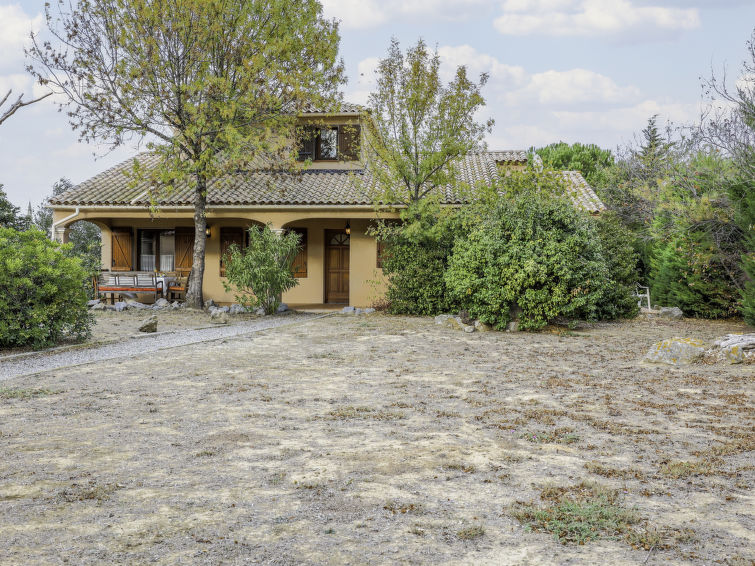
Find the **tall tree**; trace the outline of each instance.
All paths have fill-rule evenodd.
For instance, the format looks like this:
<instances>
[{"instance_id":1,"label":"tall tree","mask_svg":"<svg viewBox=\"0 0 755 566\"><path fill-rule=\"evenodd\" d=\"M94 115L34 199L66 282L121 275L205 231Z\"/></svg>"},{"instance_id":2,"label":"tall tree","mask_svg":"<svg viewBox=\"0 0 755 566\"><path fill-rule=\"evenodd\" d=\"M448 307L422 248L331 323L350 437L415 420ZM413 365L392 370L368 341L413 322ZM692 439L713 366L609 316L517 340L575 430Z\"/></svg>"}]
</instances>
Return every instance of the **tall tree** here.
<instances>
[{"instance_id":1,"label":"tall tree","mask_svg":"<svg viewBox=\"0 0 755 566\"><path fill-rule=\"evenodd\" d=\"M387 57L380 61L377 70L377 88L369 97L371 123L366 136L369 147L380 165L372 168L381 192L378 198L384 202L407 204L421 200L438 187L452 183L456 177L456 165L458 158L471 151L482 147L484 135L492 129L493 119L480 124L474 116L485 104L481 91L489 76L482 74L477 83L469 79L465 66L458 67L453 80L445 86L440 79L440 58L436 50L433 54L422 39L404 55L396 38L391 41Z\"/></svg>"},{"instance_id":2,"label":"tall tree","mask_svg":"<svg viewBox=\"0 0 755 566\"><path fill-rule=\"evenodd\" d=\"M343 65L337 58L339 39L337 22L324 19L318 0L81 0L73 7L60 1L56 14L46 8L47 25L57 46L36 37L28 53L32 63L29 68L41 81L66 96L69 119L83 141L102 141L116 147L131 137L149 138L147 146L160 157L158 166L148 170L134 162L134 180L148 178L156 188L152 198L156 209L160 194L184 182L193 187L195 235L192 266L186 302L201 309L204 268L207 190L210 182L222 182L225 174L249 169L262 161L280 170L294 170L295 154L292 142L298 113L307 105L325 109L338 100L338 86L344 82Z\"/></svg>"},{"instance_id":3,"label":"tall tree","mask_svg":"<svg viewBox=\"0 0 755 566\"><path fill-rule=\"evenodd\" d=\"M3 185L0 183L0 227L19 229L20 227L20 208L12 204L8 199L6 194L3 190Z\"/></svg>"},{"instance_id":4,"label":"tall tree","mask_svg":"<svg viewBox=\"0 0 755 566\"><path fill-rule=\"evenodd\" d=\"M634 155L640 167L640 173L643 178L651 184L655 184L659 178L663 176L667 173L671 155L671 151L675 144L660 133L656 122L659 115L653 115L648 120L648 124L642 131L642 140L639 148Z\"/></svg>"}]
</instances>

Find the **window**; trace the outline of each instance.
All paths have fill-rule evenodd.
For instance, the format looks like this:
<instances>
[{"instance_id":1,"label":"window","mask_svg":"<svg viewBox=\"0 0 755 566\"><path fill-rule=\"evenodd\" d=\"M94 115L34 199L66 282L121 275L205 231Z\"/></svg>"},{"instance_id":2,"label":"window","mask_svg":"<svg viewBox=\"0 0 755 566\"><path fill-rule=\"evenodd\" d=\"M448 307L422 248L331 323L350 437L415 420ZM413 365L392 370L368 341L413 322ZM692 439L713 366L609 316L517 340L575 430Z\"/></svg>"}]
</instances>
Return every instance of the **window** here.
<instances>
[{"instance_id":1,"label":"window","mask_svg":"<svg viewBox=\"0 0 755 566\"><path fill-rule=\"evenodd\" d=\"M236 244L239 248L243 248L245 243L245 229L238 227L221 227L220 232L220 249L221 253L220 264L220 276L223 277L226 275L225 262L225 257L231 246L231 245Z\"/></svg>"},{"instance_id":2,"label":"window","mask_svg":"<svg viewBox=\"0 0 755 566\"><path fill-rule=\"evenodd\" d=\"M293 261L292 266L292 271L295 278L307 278L307 228L292 228L289 230L300 235L300 249Z\"/></svg>"},{"instance_id":3,"label":"window","mask_svg":"<svg viewBox=\"0 0 755 566\"><path fill-rule=\"evenodd\" d=\"M343 161L358 160L359 154L360 126L343 125L341 126L323 128L305 127L302 131L299 147L298 160L303 161L310 159L314 161L334 161L339 160Z\"/></svg>"},{"instance_id":4,"label":"window","mask_svg":"<svg viewBox=\"0 0 755 566\"><path fill-rule=\"evenodd\" d=\"M174 271L175 265L175 230L140 230L138 238L138 269L144 271L152 271L169 272Z\"/></svg>"}]
</instances>

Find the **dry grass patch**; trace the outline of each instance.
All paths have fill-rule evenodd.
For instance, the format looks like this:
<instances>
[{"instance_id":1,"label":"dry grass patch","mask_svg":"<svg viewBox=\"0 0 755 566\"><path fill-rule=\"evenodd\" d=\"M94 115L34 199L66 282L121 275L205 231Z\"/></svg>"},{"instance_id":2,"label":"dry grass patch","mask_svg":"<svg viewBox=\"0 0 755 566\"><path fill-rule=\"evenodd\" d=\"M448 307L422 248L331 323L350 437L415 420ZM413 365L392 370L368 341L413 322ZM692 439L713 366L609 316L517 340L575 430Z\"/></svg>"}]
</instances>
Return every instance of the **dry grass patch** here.
<instances>
[{"instance_id":1,"label":"dry grass patch","mask_svg":"<svg viewBox=\"0 0 755 566\"><path fill-rule=\"evenodd\" d=\"M42 389L32 389L14 388L0 387L0 399L22 399L22 400L58 394L62 393L62 390Z\"/></svg>"}]
</instances>

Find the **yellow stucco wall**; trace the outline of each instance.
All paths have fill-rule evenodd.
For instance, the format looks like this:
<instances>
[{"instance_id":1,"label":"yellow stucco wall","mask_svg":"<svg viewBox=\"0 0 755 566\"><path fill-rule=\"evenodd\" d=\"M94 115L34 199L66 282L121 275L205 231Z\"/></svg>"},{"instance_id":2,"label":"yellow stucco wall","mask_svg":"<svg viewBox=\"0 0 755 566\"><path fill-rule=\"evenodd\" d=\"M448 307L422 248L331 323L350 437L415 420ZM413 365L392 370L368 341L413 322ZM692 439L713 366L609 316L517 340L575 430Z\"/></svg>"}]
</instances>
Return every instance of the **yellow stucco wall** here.
<instances>
[{"instance_id":1,"label":"yellow stucco wall","mask_svg":"<svg viewBox=\"0 0 755 566\"><path fill-rule=\"evenodd\" d=\"M348 219L351 227L350 250L349 305L361 307L370 306L383 295L387 284L381 270L376 267L377 246L374 238L366 234L369 225L375 218L374 209L350 207L319 210L311 208L264 210L230 210L208 209L207 220L211 233L206 245L205 270L203 289L205 298L224 303L234 302L234 294L225 291L220 273L220 231L222 227L247 227L254 223L270 224L274 228L307 228L308 238L307 276L300 279L298 286L284 294L283 301L290 304L319 304L324 302L324 233L326 229L343 229ZM102 270L110 270L112 258L112 228L130 228L133 234L132 261L136 267L136 237L138 229L169 229L193 226L191 210L165 210L152 220L147 210L122 210L84 209L76 217L68 221L67 225L79 220L95 221L102 230ZM70 216L71 210L59 209L54 211L54 222ZM397 213L386 213L382 217L396 217Z\"/></svg>"}]
</instances>

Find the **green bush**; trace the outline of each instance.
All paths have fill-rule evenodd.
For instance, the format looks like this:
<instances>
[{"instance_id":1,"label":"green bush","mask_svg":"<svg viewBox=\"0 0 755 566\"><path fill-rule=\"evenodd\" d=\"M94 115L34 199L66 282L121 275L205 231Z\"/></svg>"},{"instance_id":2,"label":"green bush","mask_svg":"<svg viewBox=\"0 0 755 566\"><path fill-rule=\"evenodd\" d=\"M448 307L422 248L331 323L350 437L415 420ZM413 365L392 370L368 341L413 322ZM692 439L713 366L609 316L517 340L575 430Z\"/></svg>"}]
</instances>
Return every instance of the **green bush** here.
<instances>
[{"instance_id":1,"label":"green bush","mask_svg":"<svg viewBox=\"0 0 755 566\"><path fill-rule=\"evenodd\" d=\"M468 237L457 239L446 275L446 283L451 298L474 317L501 329L511 320L511 313L521 310L518 323L522 329L539 329L557 317L596 319L605 313L602 303L607 300L612 282L594 227L586 216L575 209L571 202L548 191L527 190L519 187L516 194L501 197L486 218L469 232Z\"/></svg>"},{"instance_id":2,"label":"green bush","mask_svg":"<svg viewBox=\"0 0 755 566\"><path fill-rule=\"evenodd\" d=\"M639 279L638 267L639 255L635 249L636 239L629 229L623 225L616 214L612 212L606 212L595 218L594 223L600 242L603 255L613 284L608 288L607 293L600 305L601 318L611 319L621 317L630 318L636 316L638 311L637 299L633 295L637 283Z\"/></svg>"},{"instance_id":3,"label":"green bush","mask_svg":"<svg viewBox=\"0 0 755 566\"><path fill-rule=\"evenodd\" d=\"M755 326L755 180L748 181L739 179L729 185L729 195L734 204L736 212L736 221L743 235L742 269L744 273L744 280L741 291L742 307L742 313L745 320L748 324Z\"/></svg>"},{"instance_id":4,"label":"green bush","mask_svg":"<svg viewBox=\"0 0 755 566\"><path fill-rule=\"evenodd\" d=\"M299 281L294 277L291 267L299 248L300 236L292 231L280 235L273 232L269 226L262 227L252 226L249 230L249 245L242 250L238 245L232 245L225 257L227 282L223 283L226 291L235 291L236 300L245 307L263 308L266 314L275 313L280 303L281 294L297 285Z\"/></svg>"},{"instance_id":5,"label":"green bush","mask_svg":"<svg viewBox=\"0 0 755 566\"><path fill-rule=\"evenodd\" d=\"M37 230L19 232L9 228L0 228L0 332L0 346L6 347L30 345L34 347L42 347L54 344L64 338L86 339L90 334L91 316L87 309L85 285L87 275L79 259L71 256L70 246L62 246L48 240L45 234Z\"/></svg>"},{"instance_id":6,"label":"green bush","mask_svg":"<svg viewBox=\"0 0 755 566\"><path fill-rule=\"evenodd\" d=\"M459 219L455 212L447 210L441 211L436 204L428 200L418 202L402 213L402 223L395 225L383 225L376 230L376 236L385 243L386 249L383 261L383 271L389 282L386 297L389 304L388 311L393 314L433 315L454 309L455 305L449 300L444 275L453 246L454 239L459 229Z\"/></svg>"},{"instance_id":7,"label":"green bush","mask_svg":"<svg viewBox=\"0 0 755 566\"><path fill-rule=\"evenodd\" d=\"M653 302L665 306L677 306L688 316L707 318L722 318L737 315L739 308L737 290L732 286L726 273L721 264L717 259L717 251L706 232L691 230L686 231L680 230L667 244L659 246L651 260L651 295Z\"/></svg>"}]
</instances>

